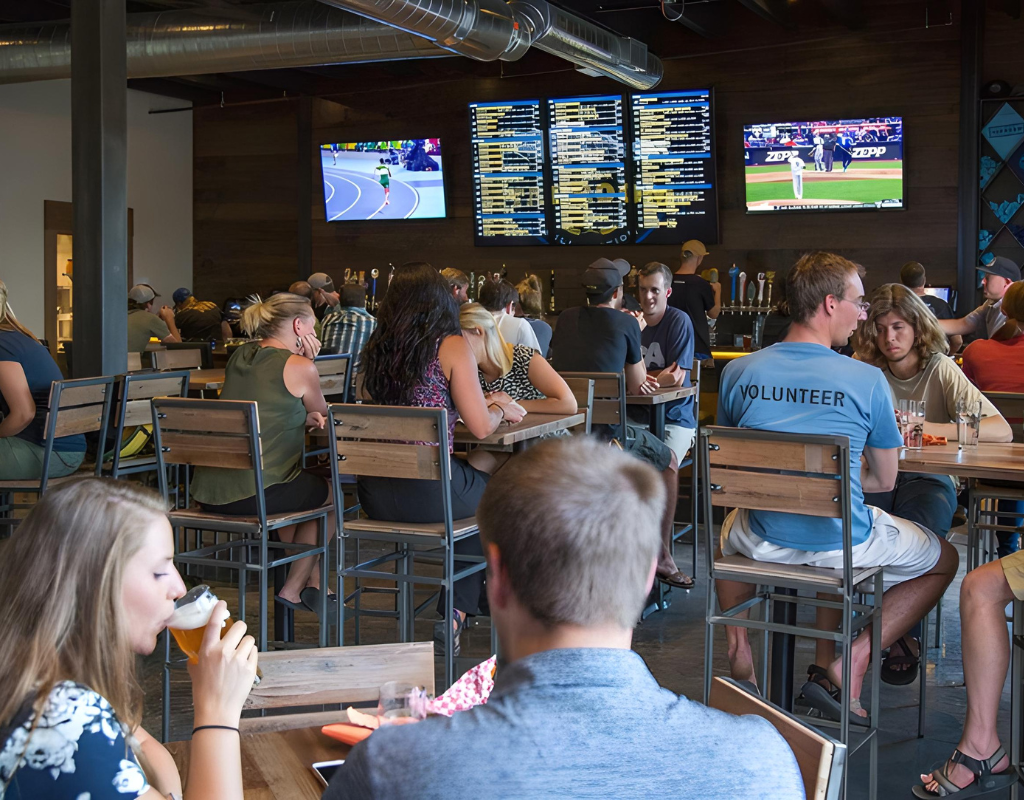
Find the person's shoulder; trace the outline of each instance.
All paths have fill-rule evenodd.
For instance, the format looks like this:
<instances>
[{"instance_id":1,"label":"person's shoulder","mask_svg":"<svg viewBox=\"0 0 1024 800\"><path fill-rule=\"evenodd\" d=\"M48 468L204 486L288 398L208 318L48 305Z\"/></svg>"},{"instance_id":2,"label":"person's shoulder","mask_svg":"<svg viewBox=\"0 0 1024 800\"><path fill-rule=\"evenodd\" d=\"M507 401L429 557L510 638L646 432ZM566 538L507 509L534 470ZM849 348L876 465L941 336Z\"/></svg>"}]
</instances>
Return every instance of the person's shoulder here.
<instances>
[{"instance_id":1,"label":"person's shoulder","mask_svg":"<svg viewBox=\"0 0 1024 800\"><path fill-rule=\"evenodd\" d=\"M693 329L693 324L688 314L681 310L672 306L667 306L665 313L665 320L676 326L680 326L684 328Z\"/></svg>"}]
</instances>

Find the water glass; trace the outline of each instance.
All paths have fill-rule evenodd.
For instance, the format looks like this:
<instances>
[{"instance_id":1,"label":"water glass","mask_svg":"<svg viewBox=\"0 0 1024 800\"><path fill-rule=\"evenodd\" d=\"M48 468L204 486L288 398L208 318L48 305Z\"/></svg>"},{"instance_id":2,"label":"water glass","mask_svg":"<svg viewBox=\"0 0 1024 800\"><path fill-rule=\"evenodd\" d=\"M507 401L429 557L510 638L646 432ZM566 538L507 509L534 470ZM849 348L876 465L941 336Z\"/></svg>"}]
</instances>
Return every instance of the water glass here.
<instances>
[{"instance_id":1,"label":"water glass","mask_svg":"<svg viewBox=\"0 0 1024 800\"><path fill-rule=\"evenodd\" d=\"M411 720L422 720L427 716L426 708L428 697L427 693L422 687L400 682L392 681L380 686L378 713L381 724L396 724Z\"/></svg>"},{"instance_id":2,"label":"water glass","mask_svg":"<svg viewBox=\"0 0 1024 800\"><path fill-rule=\"evenodd\" d=\"M923 438L926 406L925 401L905 400L900 400L898 410L900 417L905 448L918 449L923 447Z\"/></svg>"},{"instance_id":3,"label":"water glass","mask_svg":"<svg viewBox=\"0 0 1024 800\"><path fill-rule=\"evenodd\" d=\"M958 446L960 450L977 447L979 440L982 400L972 400L962 396L957 401L956 407L957 421Z\"/></svg>"}]
</instances>

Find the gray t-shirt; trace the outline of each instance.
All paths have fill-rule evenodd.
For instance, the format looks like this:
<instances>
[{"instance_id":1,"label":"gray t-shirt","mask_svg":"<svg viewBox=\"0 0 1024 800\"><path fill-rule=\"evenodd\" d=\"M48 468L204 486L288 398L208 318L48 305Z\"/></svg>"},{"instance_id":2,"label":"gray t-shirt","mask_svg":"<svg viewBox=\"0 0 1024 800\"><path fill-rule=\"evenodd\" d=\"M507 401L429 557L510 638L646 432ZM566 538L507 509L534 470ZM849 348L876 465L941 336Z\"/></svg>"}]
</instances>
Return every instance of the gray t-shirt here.
<instances>
[{"instance_id":1,"label":"gray t-shirt","mask_svg":"<svg viewBox=\"0 0 1024 800\"><path fill-rule=\"evenodd\" d=\"M921 371L911 378L904 380L898 379L887 369L883 370L895 400L925 400L925 418L927 422L941 424L956 422L956 403L961 396L973 401L982 400L982 418L999 417L999 412L995 407L975 385L971 383L951 358L940 353L934 353Z\"/></svg>"},{"instance_id":2,"label":"gray t-shirt","mask_svg":"<svg viewBox=\"0 0 1024 800\"><path fill-rule=\"evenodd\" d=\"M772 725L757 716L736 717L689 700L660 687L636 652L620 649L566 649L541 652L499 667L488 704L447 717L432 717L417 724L382 728L354 747L322 797L327 800L386 798L390 800L543 800L547 798L743 798L747 800L802 800L806 794L793 752Z\"/></svg>"},{"instance_id":3,"label":"gray t-shirt","mask_svg":"<svg viewBox=\"0 0 1024 800\"><path fill-rule=\"evenodd\" d=\"M165 321L156 315L141 309L132 309L128 311L127 328L127 352L145 352L152 335L161 341L171 334Z\"/></svg>"},{"instance_id":4,"label":"gray t-shirt","mask_svg":"<svg viewBox=\"0 0 1024 800\"><path fill-rule=\"evenodd\" d=\"M984 334L986 338L991 338L1005 323L1007 319L1006 315L1001 311L1001 299L997 301L988 300L976 309L968 314L965 319L970 323L974 330Z\"/></svg>"}]
</instances>

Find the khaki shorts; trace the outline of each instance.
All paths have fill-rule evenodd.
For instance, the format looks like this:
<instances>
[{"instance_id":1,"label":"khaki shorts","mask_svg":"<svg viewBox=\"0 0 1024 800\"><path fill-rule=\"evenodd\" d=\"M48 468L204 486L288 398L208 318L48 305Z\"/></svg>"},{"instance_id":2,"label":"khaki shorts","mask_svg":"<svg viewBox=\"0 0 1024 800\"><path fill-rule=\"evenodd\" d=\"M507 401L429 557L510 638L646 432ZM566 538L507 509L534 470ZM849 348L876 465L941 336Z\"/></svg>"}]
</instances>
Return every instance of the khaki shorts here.
<instances>
[{"instance_id":1,"label":"khaki shorts","mask_svg":"<svg viewBox=\"0 0 1024 800\"><path fill-rule=\"evenodd\" d=\"M867 507L875 519L868 539L852 548L853 568L883 566L883 584L886 589L929 572L937 564L941 551L940 540L934 533L910 521L890 515L872 506ZM778 546L764 540L749 530L747 509L731 511L722 524L721 544L723 555L740 554L757 561L802 565L832 569L843 569L843 550L808 551Z\"/></svg>"},{"instance_id":2,"label":"khaki shorts","mask_svg":"<svg viewBox=\"0 0 1024 800\"><path fill-rule=\"evenodd\" d=\"M1024 551L1018 551L1000 559L1000 563L1002 567L1005 577L1016 599L1024 601Z\"/></svg>"}]
</instances>

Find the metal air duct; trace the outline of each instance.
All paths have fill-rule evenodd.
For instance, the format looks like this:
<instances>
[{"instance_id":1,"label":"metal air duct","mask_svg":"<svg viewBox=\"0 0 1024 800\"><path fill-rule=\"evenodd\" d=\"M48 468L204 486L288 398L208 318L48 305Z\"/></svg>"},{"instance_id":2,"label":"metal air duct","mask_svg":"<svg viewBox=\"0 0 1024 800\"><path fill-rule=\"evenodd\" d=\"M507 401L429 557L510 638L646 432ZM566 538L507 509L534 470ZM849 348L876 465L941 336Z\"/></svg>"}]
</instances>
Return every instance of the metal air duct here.
<instances>
[{"instance_id":1,"label":"metal air duct","mask_svg":"<svg viewBox=\"0 0 1024 800\"><path fill-rule=\"evenodd\" d=\"M127 66L129 78L147 78L361 62L441 57L451 55L426 39L313 0L241 7L248 13L227 19L192 10L134 14L127 16ZM69 22L20 24L0 26L0 84L71 77L70 26Z\"/></svg>"}]
</instances>

